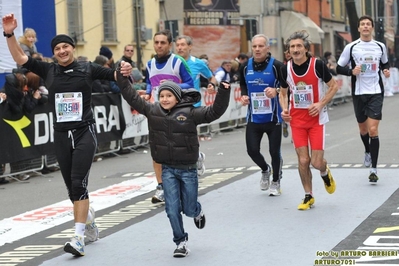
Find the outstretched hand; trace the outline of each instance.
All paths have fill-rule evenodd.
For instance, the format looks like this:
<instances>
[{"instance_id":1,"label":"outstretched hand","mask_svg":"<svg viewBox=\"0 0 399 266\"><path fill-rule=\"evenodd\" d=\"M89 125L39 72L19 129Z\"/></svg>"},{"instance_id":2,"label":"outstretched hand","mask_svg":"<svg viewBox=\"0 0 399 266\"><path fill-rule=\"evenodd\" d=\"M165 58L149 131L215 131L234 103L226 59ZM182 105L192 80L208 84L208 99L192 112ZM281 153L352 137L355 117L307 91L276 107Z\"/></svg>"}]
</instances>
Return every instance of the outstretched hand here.
<instances>
[{"instance_id":1,"label":"outstretched hand","mask_svg":"<svg viewBox=\"0 0 399 266\"><path fill-rule=\"evenodd\" d=\"M11 34L17 27L17 21L15 18L13 13L9 14L8 14L4 16L3 15L2 21L3 31L8 34Z\"/></svg>"},{"instance_id":2,"label":"outstretched hand","mask_svg":"<svg viewBox=\"0 0 399 266\"><path fill-rule=\"evenodd\" d=\"M219 85L219 88L230 89L230 83L226 81L221 81Z\"/></svg>"},{"instance_id":3,"label":"outstretched hand","mask_svg":"<svg viewBox=\"0 0 399 266\"><path fill-rule=\"evenodd\" d=\"M127 77L131 74L132 68L131 64L127 62L123 61L121 61L120 67L121 65L120 71L123 76Z\"/></svg>"}]
</instances>

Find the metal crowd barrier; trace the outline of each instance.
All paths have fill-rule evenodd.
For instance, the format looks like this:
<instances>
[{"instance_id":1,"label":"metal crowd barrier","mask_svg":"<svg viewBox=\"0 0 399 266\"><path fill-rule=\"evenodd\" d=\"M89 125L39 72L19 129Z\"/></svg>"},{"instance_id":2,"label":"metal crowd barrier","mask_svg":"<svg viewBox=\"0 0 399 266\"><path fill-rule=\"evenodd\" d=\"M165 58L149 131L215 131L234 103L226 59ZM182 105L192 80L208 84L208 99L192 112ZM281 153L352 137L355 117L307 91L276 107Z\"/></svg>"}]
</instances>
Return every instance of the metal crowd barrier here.
<instances>
[{"instance_id":1,"label":"metal crowd barrier","mask_svg":"<svg viewBox=\"0 0 399 266\"><path fill-rule=\"evenodd\" d=\"M117 155L121 151L127 149L134 152L139 147L148 145L148 126L145 116L133 112L128 104L122 98L122 108L127 125L122 139L118 139L105 143L99 143L99 148L96 156L106 155L111 153ZM240 104L241 90L238 84L232 84L232 91L230 95L229 107L223 116L217 120L209 124L202 124L198 126L198 134L205 134L216 133L220 131L245 126L246 124L246 117L247 107ZM22 161L17 163L7 164L6 171L0 175L0 178L7 177L15 180L19 182L27 182L19 180L16 176L33 172L38 173L45 168L57 167L58 165L55 155L45 155L39 158L34 158ZM337 93L329 104L332 105L345 102L351 97L351 88L350 77L339 75L333 77L337 81L339 89ZM389 96L399 92L399 71L395 68L390 68L391 77L388 79L383 78L385 86L385 95ZM201 88L202 102L202 106L208 106L214 103L215 94L208 94L205 88Z\"/></svg>"}]
</instances>

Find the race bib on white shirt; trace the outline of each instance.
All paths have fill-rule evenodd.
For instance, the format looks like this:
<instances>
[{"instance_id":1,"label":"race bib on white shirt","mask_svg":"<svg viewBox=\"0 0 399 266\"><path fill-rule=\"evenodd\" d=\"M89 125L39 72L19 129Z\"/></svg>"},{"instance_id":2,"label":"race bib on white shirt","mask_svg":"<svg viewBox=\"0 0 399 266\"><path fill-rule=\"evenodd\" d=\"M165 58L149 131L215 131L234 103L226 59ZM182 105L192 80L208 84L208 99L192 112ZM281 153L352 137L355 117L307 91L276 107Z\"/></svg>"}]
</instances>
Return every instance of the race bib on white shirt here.
<instances>
[{"instance_id":1,"label":"race bib on white shirt","mask_svg":"<svg viewBox=\"0 0 399 266\"><path fill-rule=\"evenodd\" d=\"M271 99L266 96L265 92L254 92L250 94L252 95L251 96L252 114L268 114L272 113Z\"/></svg>"},{"instance_id":2,"label":"race bib on white shirt","mask_svg":"<svg viewBox=\"0 0 399 266\"><path fill-rule=\"evenodd\" d=\"M311 105L313 104L313 86L311 85L296 85L292 90L294 102L294 107L300 109L306 109Z\"/></svg>"},{"instance_id":3,"label":"race bib on white shirt","mask_svg":"<svg viewBox=\"0 0 399 266\"><path fill-rule=\"evenodd\" d=\"M380 62L372 57L374 56L365 56L361 63L361 75L367 77L367 76L374 77L375 77L376 74L379 68L378 67L378 62Z\"/></svg>"},{"instance_id":4,"label":"race bib on white shirt","mask_svg":"<svg viewBox=\"0 0 399 266\"><path fill-rule=\"evenodd\" d=\"M55 109L57 122L68 122L81 121L83 112L83 96L81 92L70 92L66 93L55 93Z\"/></svg>"}]
</instances>

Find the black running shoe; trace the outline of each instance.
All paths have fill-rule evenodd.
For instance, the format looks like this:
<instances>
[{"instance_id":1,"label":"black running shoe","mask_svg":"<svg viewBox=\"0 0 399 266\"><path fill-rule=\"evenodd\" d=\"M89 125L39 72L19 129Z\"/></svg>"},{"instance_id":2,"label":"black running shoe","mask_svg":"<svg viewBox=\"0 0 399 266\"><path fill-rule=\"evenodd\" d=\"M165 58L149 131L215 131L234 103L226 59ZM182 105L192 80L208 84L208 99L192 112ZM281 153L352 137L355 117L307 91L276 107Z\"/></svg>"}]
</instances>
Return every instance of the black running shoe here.
<instances>
[{"instance_id":1,"label":"black running shoe","mask_svg":"<svg viewBox=\"0 0 399 266\"><path fill-rule=\"evenodd\" d=\"M174 251L173 257L180 258L188 256L189 250L187 247L187 241L184 241L180 242L176 249Z\"/></svg>"},{"instance_id":2,"label":"black running shoe","mask_svg":"<svg viewBox=\"0 0 399 266\"><path fill-rule=\"evenodd\" d=\"M200 214L196 217L194 218L194 222L197 228L199 229L203 229L205 226L206 221L205 216L202 210L201 210Z\"/></svg>"}]
</instances>

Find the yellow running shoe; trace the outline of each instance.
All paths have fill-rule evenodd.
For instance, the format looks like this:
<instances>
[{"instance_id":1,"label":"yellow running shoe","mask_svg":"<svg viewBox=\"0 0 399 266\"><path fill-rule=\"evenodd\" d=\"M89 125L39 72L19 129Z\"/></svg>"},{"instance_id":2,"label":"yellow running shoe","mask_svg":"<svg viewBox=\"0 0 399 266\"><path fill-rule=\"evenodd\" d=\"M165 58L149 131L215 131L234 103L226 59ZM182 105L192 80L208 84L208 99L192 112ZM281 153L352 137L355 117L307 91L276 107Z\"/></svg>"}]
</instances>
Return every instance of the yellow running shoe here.
<instances>
[{"instance_id":1,"label":"yellow running shoe","mask_svg":"<svg viewBox=\"0 0 399 266\"><path fill-rule=\"evenodd\" d=\"M298 210L306 210L310 209L315 202L315 200L312 195L308 194L306 194L304 199L303 199L302 203L298 205Z\"/></svg>"},{"instance_id":2,"label":"yellow running shoe","mask_svg":"<svg viewBox=\"0 0 399 266\"><path fill-rule=\"evenodd\" d=\"M336 186L335 180L334 180L330 170L328 166L327 167L327 175L329 179L330 183L329 181L330 185L328 186L325 182L324 180L324 183L326 191L330 194L333 194L335 192Z\"/></svg>"}]
</instances>

